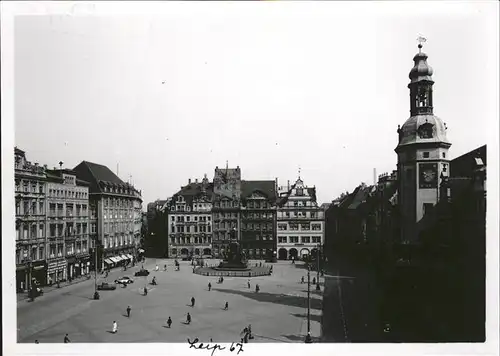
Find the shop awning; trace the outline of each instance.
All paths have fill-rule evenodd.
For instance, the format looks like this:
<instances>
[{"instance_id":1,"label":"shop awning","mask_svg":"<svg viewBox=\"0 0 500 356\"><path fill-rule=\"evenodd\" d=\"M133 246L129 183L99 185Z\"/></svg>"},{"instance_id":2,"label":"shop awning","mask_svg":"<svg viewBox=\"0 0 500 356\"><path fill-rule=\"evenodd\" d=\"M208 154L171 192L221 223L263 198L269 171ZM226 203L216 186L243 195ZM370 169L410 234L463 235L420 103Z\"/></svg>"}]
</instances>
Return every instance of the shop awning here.
<instances>
[{"instance_id":1,"label":"shop awning","mask_svg":"<svg viewBox=\"0 0 500 356\"><path fill-rule=\"evenodd\" d=\"M118 256L113 256L112 259L115 263L117 263L121 261L121 258Z\"/></svg>"},{"instance_id":2,"label":"shop awning","mask_svg":"<svg viewBox=\"0 0 500 356\"><path fill-rule=\"evenodd\" d=\"M130 258L126 255L122 255L120 256L122 260L126 260Z\"/></svg>"},{"instance_id":3,"label":"shop awning","mask_svg":"<svg viewBox=\"0 0 500 356\"><path fill-rule=\"evenodd\" d=\"M128 258L131 260L133 260L133 256L129 254L127 254Z\"/></svg>"},{"instance_id":4,"label":"shop awning","mask_svg":"<svg viewBox=\"0 0 500 356\"><path fill-rule=\"evenodd\" d=\"M114 262L109 258L108 258L103 261L108 264L113 264Z\"/></svg>"}]
</instances>

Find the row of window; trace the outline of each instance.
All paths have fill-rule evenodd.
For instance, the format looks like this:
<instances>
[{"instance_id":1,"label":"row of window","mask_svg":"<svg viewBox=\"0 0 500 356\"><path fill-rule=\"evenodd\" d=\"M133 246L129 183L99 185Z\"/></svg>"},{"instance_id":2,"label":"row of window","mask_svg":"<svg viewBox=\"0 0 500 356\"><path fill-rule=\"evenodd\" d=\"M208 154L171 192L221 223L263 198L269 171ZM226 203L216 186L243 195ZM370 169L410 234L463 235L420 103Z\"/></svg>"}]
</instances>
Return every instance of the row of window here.
<instances>
[{"instance_id":1,"label":"row of window","mask_svg":"<svg viewBox=\"0 0 500 356\"><path fill-rule=\"evenodd\" d=\"M213 214L214 216L214 220L219 219L227 219L236 218L238 217L238 213L224 212L217 212Z\"/></svg>"},{"instance_id":2,"label":"row of window","mask_svg":"<svg viewBox=\"0 0 500 356\"><path fill-rule=\"evenodd\" d=\"M49 189L49 197L55 197L69 199L88 199L88 192L83 190L65 189Z\"/></svg>"},{"instance_id":3,"label":"row of window","mask_svg":"<svg viewBox=\"0 0 500 356\"><path fill-rule=\"evenodd\" d=\"M76 235L87 234L87 223L75 223L77 224L66 222L68 223L56 223L58 224L51 223L49 226L49 237L56 237L71 236Z\"/></svg>"},{"instance_id":4,"label":"row of window","mask_svg":"<svg viewBox=\"0 0 500 356\"><path fill-rule=\"evenodd\" d=\"M282 218L284 217L288 218L292 217L293 218L297 217L300 218L321 218L323 214L320 212L298 211L290 211L292 212L286 211L279 211L277 212L277 216L278 218Z\"/></svg>"},{"instance_id":5,"label":"row of window","mask_svg":"<svg viewBox=\"0 0 500 356\"><path fill-rule=\"evenodd\" d=\"M242 223L241 227L243 231L244 230L257 230L255 231L264 230L264 231L267 230L272 231L273 229L273 224L271 223Z\"/></svg>"},{"instance_id":6,"label":"row of window","mask_svg":"<svg viewBox=\"0 0 500 356\"><path fill-rule=\"evenodd\" d=\"M265 241L269 240L270 242L274 239L272 234L261 234L263 235L244 236L244 240L249 240L250 237L258 241L260 240ZM213 235L213 239L216 240L231 240L232 238L231 234L226 232L214 232Z\"/></svg>"},{"instance_id":7,"label":"row of window","mask_svg":"<svg viewBox=\"0 0 500 356\"><path fill-rule=\"evenodd\" d=\"M61 243L57 244L50 244L48 248L48 254L49 255L45 256L45 245L34 245L29 248L25 248L22 250L16 250L16 264L20 264L29 261L43 260L47 258L53 258L67 256L71 256L75 254L87 253L88 249L88 241L78 241L75 243L69 243L65 245Z\"/></svg>"},{"instance_id":8,"label":"row of window","mask_svg":"<svg viewBox=\"0 0 500 356\"><path fill-rule=\"evenodd\" d=\"M81 217L88 217L88 211L87 204L78 204L68 203L64 204L60 203L49 203L49 216L59 216L74 217L72 216Z\"/></svg>"},{"instance_id":9,"label":"row of window","mask_svg":"<svg viewBox=\"0 0 500 356\"><path fill-rule=\"evenodd\" d=\"M265 256L269 255L270 251L271 250L261 249L242 249L242 251L247 257L251 257L255 256L256 257ZM219 251L219 248L215 247L214 248L214 254L217 255L220 253L224 251L224 250L222 247Z\"/></svg>"},{"instance_id":10,"label":"row of window","mask_svg":"<svg viewBox=\"0 0 500 356\"><path fill-rule=\"evenodd\" d=\"M112 218L119 219L132 219L132 211L130 210L111 210L105 209L104 211L103 218L106 219L114 219Z\"/></svg>"},{"instance_id":11,"label":"row of window","mask_svg":"<svg viewBox=\"0 0 500 356\"><path fill-rule=\"evenodd\" d=\"M224 200L222 201L218 201L214 202L214 207L217 208L235 208L239 207L239 202L235 201L228 201Z\"/></svg>"},{"instance_id":12,"label":"row of window","mask_svg":"<svg viewBox=\"0 0 500 356\"><path fill-rule=\"evenodd\" d=\"M115 222L113 223L104 223L104 233L127 232L133 229L133 223L131 222Z\"/></svg>"},{"instance_id":13,"label":"row of window","mask_svg":"<svg viewBox=\"0 0 500 356\"><path fill-rule=\"evenodd\" d=\"M241 215L242 219L272 219L273 217L273 213L269 212L257 213L249 212L251 213L245 212L244 211Z\"/></svg>"},{"instance_id":14,"label":"row of window","mask_svg":"<svg viewBox=\"0 0 500 356\"><path fill-rule=\"evenodd\" d=\"M296 224L292 223L288 224L284 223L279 223L278 226L278 230L281 231L291 230L292 231L298 231L300 225L300 230L303 231L310 231L308 230L318 231L322 230L322 225L318 223L314 223L308 224L309 223L303 224Z\"/></svg>"},{"instance_id":15,"label":"row of window","mask_svg":"<svg viewBox=\"0 0 500 356\"><path fill-rule=\"evenodd\" d=\"M211 242L211 237L172 237L170 240L171 244L210 244Z\"/></svg>"},{"instance_id":16,"label":"row of window","mask_svg":"<svg viewBox=\"0 0 500 356\"><path fill-rule=\"evenodd\" d=\"M211 221L211 216L207 215L199 216L194 216L193 219L195 220L191 220L191 216L187 215L185 216L171 216L171 220L174 221L174 220L178 222L184 222L197 221L204 222Z\"/></svg>"},{"instance_id":17,"label":"row of window","mask_svg":"<svg viewBox=\"0 0 500 356\"><path fill-rule=\"evenodd\" d=\"M178 226L172 225L171 228L171 233L176 233L174 232L181 233L197 233L199 232L210 233L212 230L210 225L195 226L197 225L189 226Z\"/></svg>"},{"instance_id":18,"label":"row of window","mask_svg":"<svg viewBox=\"0 0 500 356\"><path fill-rule=\"evenodd\" d=\"M278 243L299 243L299 237L297 236L279 236L278 239ZM301 236L300 238L300 242L303 243L321 243L321 237L319 236L312 236L314 237L306 236Z\"/></svg>"},{"instance_id":19,"label":"row of window","mask_svg":"<svg viewBox=\"0 0 500 356\"><path fill-rule=\"evenodd\" d=\"M109 248L128 245L132 245L133 243L133 236L131 235L123 235L119 236L109 237L104 236L103 241L104 248Z\"/></svg>"},{"instance_id":20,"label":"row of window","mask_svg":"<svg viewBox=\"0 0 500 356\"><path fill-rule=\"evenodd\" d=\"M44 201L40 201L36 199L20 199L16 201L16 215L45 215L45 206Z\"/></svg>"},{"instance_id":21,"label":"row of window","mask_svg":"<svg viewBox=\"0 0 500 356\"><path fill-rule=\"evenodd\" d=\"M284 205L287 207L317 207L317 205L315 202L311 201L300 201L294 200L296 201L290 200Z\"/></svg>"},{"instance_id":22,"label":"row of window","mask_svg":"<svg viewBox=\"0 0 500 356\"><path fill-rule=\"evenodd\" d=\"M140 204L136 204L135 200L128 199L114 198L107 197L109 198L103 198L103 203L104 207L108 207L113 208L113 207L118 208L133 208L135 207L140 208Z\"/></svg>"},{"instance_id":23,"label":"row of window","mask_svg":"<svg viewBox=\"0 0 500 356\"><path fill-rule=\"evenodd\" d=\"M15 192L36 193L43 194L45 191L44 183L43 182L28 180L16 179L15 182ZM22 186L22 191L21 189Z\"/></svg>"},{"instance_id":24,"label":"row of window","mask_svg":"<svg viewBox=\"0 0 500 356\"><path fill-rule=\"evenodd\" d=\"M193 208L191 210L191 206L187 206L183 203L179 203L174 206L171 206L170 209L172 211L188 211L186 212L193 211L202 211L211 210L212 208L212 204L193 204Z\"/></svg>"}]
</instances>

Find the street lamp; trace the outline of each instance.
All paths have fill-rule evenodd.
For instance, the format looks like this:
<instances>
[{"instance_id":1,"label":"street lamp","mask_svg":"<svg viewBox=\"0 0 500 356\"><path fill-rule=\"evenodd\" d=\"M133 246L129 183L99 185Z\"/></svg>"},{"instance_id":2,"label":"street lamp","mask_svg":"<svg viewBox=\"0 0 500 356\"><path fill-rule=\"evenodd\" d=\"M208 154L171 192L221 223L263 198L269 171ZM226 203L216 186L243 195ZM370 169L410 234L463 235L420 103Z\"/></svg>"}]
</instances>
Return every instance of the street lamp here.
<instances>
[{"instance_id":1,"label":"street lamp","mask_svg":"<svg viewBox=\"0 0 500 356\"><path fill-rule=\"evenodd\" d=\"M28 295L33 302L34 298L34 294L32 290L32 276L31 278L32 270L32 263L31 259L28 258L29 255L27 251L25 249L24 254L24 261L26 261L28 269L28 280L27 287Z\"/></svg>"},{"instance_id":2,"label":"street lamp","mask_svg":"<svg viewBox=\"0 0 500 356\"><path fill-rule=\"evenodd\" d=\"M307 284L308 284L307 295L308 306L307 307L307 334L305 339L305 343L312 343L312 340L310 334L310 267L308 264L308 271L307 275L308 279Z\"/></svg>"},{"instance_id":3,"label":"street lamp","mask_svg":"<svg viewBox=\"0 0 500 356\"><path fill-rule=\"evenodd\" d=\"M320 265L320 244L318 244L317 253L317 278L316 291L320 291L321 290L320 285Z\"/></svg>"},{"instance_id":4,"label":"street lamp","mask_svg":"<svg viewBox=\"0 0 500 356\"><path fill-rule=\"evenodd\" d=\"M99 300L100 298L99 291L98 293L97 286L97 274L98 256L97 258L98 252L98 244L97 237L94 237L94 241L95 241L94 245L95 261L95 281L94 285L95 289L94 294L94 300Z\"/></svg>"}]
</instances>

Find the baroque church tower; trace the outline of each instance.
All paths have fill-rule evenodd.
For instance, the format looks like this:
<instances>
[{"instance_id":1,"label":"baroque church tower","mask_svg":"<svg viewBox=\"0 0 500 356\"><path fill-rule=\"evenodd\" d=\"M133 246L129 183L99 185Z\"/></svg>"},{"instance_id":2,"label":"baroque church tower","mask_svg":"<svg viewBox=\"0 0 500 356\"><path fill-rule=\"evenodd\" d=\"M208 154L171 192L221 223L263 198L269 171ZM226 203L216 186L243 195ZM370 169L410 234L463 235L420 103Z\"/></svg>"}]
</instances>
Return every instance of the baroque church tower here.
<instances>
[{"instance_id":1,"label":"baroque church tower","mask_svg":"<svg viewBox=\"0 0 500 356\"><path fill-rule=\"evenodd\" d=\"M440 193L439 184L442 177L449 175L449 165L448 150L451 145L446 136L447 127L442 120L433 114L433 86L434 82L432 78L433 70L427 63L428 56L422 52L422 43L418 43L419 52L413 57L414 65L409 74L410 82L408 86L410 93L410 110L411 116L402 127L398 127L399 143L395 150L398 156L398 197L400 209L401 227L401 239L403 243L416 243L419 238L419 223L424 215L426 210L438 202Z\"/></svg>"}]
</instances>

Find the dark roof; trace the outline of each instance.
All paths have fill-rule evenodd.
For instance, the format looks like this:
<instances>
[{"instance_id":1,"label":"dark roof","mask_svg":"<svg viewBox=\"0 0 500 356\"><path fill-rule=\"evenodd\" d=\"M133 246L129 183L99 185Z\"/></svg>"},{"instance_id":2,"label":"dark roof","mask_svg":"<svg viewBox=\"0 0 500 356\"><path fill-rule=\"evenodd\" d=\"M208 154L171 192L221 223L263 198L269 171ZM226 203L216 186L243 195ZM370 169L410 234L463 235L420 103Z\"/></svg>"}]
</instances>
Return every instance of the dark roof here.
<instances>
[{"instance_id":1,"label":"dark roof","mask_svg":"<svg viewBox=\"0 0 500 356\"><path fill-rule=\"evenodd\" d=\"M106 166L86 161L83 161L73 169L79 179L90 183L90 190L92 193L99 192L103 191L99 183L103 182L108 184L112 184L119 185L124 187L128 186Z\"/></svg>"},{"instance_id":2,"label":"dark roof","mask_svg":"<svg viewBox=\"0 0 500 356\"><path fill-rule=\"evenodd\" d=\"M266 196L270 201L275 202L277 198L276 185L275 180L271 180L259 181L253 180L251 181L241 181L241 198L246 199L254 193L259 192Z\"/></svg>"},{"instance_id":3,"label":"dark roof","mask_svg":"<svg viewBox=\"0 0 500 356\"><path fill-rule=\"evenodd\" d=\"M175 203L177 196L182 195L184 198L187 204L191 205L195 198L200 198L206 194L207 199L211 201L213 194L213 183L208 183L205 187L205 193L203 190L203 182L199 183L195 182L196 183L190 183L182 188L173 196L172 203Z\"/></svg>"},{"instance_id":4,"label":"dark roof","mask_svg":"<svg viewBox=\"0 0 500 356\"><path fill-rule=\"evenodd\" d=\"M15 154L18 154L23 156L25 155L25 151L22 150L16 147L15 148Z\"/></svg>"},{"instance_id":5,"label":"dark roof","mask_svg":"<svg viewBox=\"0 0 500 356\"><path fill-rule=\"evenodd\" d=\"M360 185L353 193L353 198L351 202L347 208L350 209L357 209L359 205L360 205L364 202L365 202L370 192L372 187L364 185Z\"/></svg>"},{"instance_id":6,"label":"dark roof","mask_svg":"<svg viewBox=\"0 0 500 356\"><path fill-rule=\"evenodd\" d=\"M481 158L485 167L487 163L487 156L486 145L483 146L462 155L454 159L450 163L450 177L471 177L475 169L479 168L476 163L475 158Z\"/></svg>"}]
</instances>

